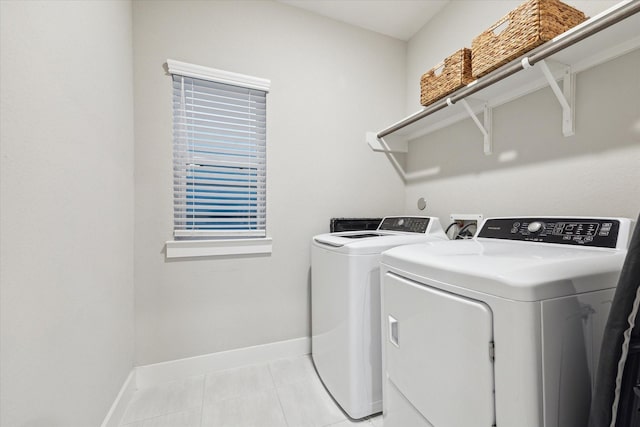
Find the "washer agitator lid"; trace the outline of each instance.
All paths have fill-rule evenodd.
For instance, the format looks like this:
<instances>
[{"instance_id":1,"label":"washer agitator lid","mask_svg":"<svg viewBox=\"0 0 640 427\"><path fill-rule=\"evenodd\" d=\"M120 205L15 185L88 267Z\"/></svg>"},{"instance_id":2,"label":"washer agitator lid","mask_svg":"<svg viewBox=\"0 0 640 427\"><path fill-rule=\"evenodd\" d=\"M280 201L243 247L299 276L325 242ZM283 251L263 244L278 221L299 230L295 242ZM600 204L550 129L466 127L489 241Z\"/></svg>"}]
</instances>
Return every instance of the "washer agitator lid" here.
<instances>
[{"instance_id":1,"label":"washer agitator lid","mask_svg":"<svg viewBox=\"0 0 640 427\"><path fill-rule=\"evenodd\" d=\"M514 218L487 218L474 239L440 242L429 242L393 248L383 252L381 262L403 276L422 282L440 282L446 289L458 287L513 300L526 301L535 301L615 287L626 253L631 221L624 218L598 218L518 217Z\"/></svg>"}]
</instances>

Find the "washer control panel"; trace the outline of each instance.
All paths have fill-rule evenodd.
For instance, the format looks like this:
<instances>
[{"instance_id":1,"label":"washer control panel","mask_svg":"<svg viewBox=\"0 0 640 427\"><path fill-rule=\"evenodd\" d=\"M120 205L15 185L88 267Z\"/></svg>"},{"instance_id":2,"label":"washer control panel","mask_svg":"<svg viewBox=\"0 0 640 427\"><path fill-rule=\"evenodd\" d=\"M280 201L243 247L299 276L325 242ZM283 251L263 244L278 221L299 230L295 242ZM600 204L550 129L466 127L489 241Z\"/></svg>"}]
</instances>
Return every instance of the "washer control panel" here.
<instances>
[{"instance_id":1,"label":"washer control panel","mask_svg":"<svg viewBox=\"0 0 640 427\"><path fill-rule=\"evenodd\" d=\"M405 232L418 233L426 233L430 218L426 217L384 217L377 230Z\"/></svg>"},{"instance_id":2,"label":"washer control panel","mask_svg":"<svg viewBox=\"0 0 640 427\"><path fill-rule=\"evenodd\" d=\"M581 245L593 247L616 248L620 225L620 221L613 219L602 219L539 217L518 217L516 218L489 218L485 222L477 237L550 243L572 245Z\"/></svg>"}]
</instances>

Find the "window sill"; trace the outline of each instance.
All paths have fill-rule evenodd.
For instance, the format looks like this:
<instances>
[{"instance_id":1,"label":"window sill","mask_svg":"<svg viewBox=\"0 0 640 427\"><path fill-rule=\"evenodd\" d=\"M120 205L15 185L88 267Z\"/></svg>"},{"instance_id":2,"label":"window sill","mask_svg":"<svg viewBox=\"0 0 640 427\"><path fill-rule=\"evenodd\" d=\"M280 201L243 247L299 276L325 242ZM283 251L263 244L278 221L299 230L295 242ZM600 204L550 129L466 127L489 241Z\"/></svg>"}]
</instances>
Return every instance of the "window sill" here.
<instances>
[{"instance_id":1,"label":"window sill","mask_svg":"<svg viewBox=\"0 0 640 427\"><path fill-rule=\"evenodd\" d=\"M196 257L206 257L244 255L272 254L272 238L268 237L264 238L244 239L208 240L192 240L166 241L166 258L170 259Z\"/></svg>"}]
</instances>

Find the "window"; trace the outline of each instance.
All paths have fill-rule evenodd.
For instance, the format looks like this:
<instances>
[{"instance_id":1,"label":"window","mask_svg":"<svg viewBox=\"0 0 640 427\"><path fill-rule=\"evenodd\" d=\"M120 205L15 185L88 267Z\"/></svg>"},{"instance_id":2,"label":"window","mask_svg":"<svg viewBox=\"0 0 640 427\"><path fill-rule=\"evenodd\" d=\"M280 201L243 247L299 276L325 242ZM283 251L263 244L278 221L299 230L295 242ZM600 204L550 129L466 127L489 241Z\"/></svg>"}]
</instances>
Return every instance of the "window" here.
<instances>
[{"instance_id":1,"label":"window","mask_svg":"<svg viewBox=\"0 0 640 427\"><path fill-rule=\"evenodd\" d=\"M173 80L173 91L174 237L179 238L245 238L266 237L266 97L270 81L169 60L167 64Z\"/></svg>"}]
</instances>

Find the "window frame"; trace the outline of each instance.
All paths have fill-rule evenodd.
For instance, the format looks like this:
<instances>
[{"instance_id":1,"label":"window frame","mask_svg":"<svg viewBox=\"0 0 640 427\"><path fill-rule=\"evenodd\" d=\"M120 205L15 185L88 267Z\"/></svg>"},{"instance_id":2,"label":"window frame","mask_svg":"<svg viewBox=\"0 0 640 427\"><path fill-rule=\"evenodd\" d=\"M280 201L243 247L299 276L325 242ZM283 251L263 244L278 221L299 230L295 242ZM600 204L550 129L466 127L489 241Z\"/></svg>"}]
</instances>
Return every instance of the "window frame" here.
<instances>
[{"instance_id":1,"label":"window frame","mask_svg":"<svg viewBox=\"0 0 640 427\"><path fill-rule=\"evenodd\" d=\"M176 229L176 219L175 206L172 215L174 240L166 241L166 258L230 255L270 254L272 249L272 239L266 235L266 210L264 216L264 230L253 231L237 230L231 233L223 232L213 236L206 233L191 232ZM261 91L265 92L265 100L270 88L270 80L221 70L168 59L167 68L173 82L174 76L180 76ZM175 151L176 141L174 136L172 140L172 145ZM172 122L175 127L176 118L173 114ZM173 196L173 204L176 205L176 196ZM263 194L266 199L266 186ZM176 178L174 174L174 182Z\"/></svg>"}]
</instances>

